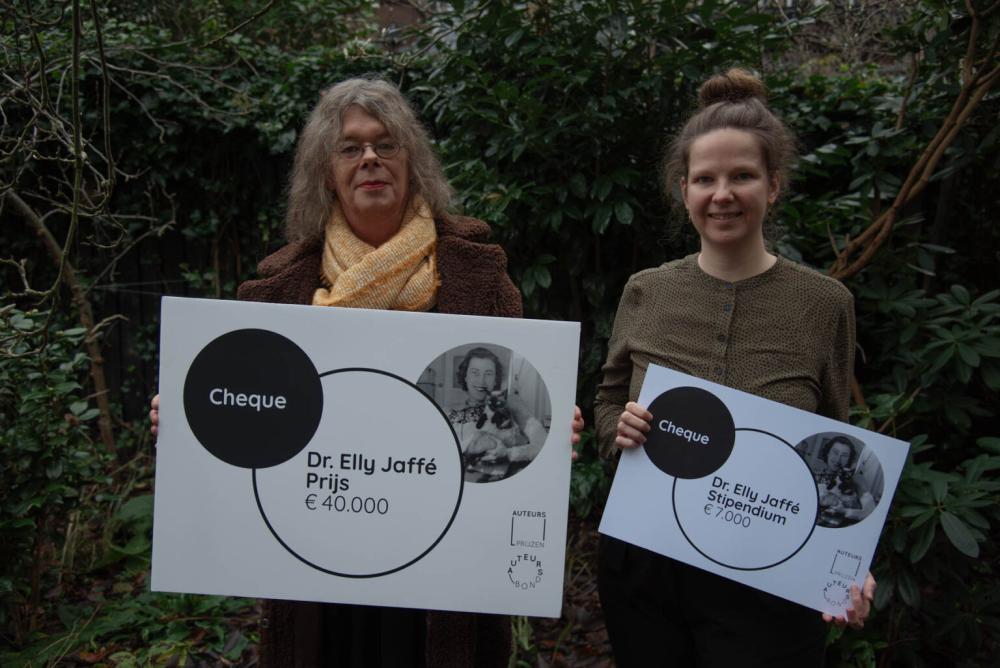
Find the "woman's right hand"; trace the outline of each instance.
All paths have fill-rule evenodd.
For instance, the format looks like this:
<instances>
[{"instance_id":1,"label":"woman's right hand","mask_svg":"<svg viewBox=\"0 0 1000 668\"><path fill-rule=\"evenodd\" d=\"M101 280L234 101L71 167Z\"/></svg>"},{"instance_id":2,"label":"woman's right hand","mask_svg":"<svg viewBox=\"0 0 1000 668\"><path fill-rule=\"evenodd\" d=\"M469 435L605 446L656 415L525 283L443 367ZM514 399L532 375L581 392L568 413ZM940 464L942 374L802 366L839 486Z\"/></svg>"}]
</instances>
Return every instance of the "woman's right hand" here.
<instances>
[{"instance_id":1,"label":"woman's right hand","mask_svg":"<svg viewBox=\"0 0 1000 668\"><path fill-rule=\"evenodd\" d=\"M646 440L645 434L650 430L650 422L653 416L642 406L634 402L628 402L618 421L615 442L615 446L621 448L631 448L644 444Z\"/></svg>"},{"instance_id":2,"label":"woman's right hand","mask_svg":"<svg viewBox=\"0 0 1000 668\"><path fill-rule=\"evenodd\" d=\"M154 438L155 439L158 433L158 429L159 415L158 411L159 407L159 394L155 394L150 403L151 408L149 415L151 423L150 431Z\"/></svg>"}]
</instances>

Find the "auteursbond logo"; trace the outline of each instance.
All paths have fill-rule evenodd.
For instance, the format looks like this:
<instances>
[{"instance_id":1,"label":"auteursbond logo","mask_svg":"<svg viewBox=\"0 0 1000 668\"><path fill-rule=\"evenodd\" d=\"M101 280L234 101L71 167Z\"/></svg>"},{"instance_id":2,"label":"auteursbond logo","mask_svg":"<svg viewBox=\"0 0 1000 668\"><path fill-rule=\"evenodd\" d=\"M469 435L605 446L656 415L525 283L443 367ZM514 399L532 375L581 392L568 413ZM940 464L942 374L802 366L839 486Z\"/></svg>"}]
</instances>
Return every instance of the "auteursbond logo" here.
<instances>
[{"instance_id":1,"label":"auteursbond logo","mask_svg":"<svg viewBox=\"0 0 1000 668\"><path fill-rule=\"evenodd\" d=\"M832 605L840 607L847 604L850 594L849 585L843 581L838 579L833 579L826 584L823 591L823 595L825 600Z\"/></svg>"},{"instance_id":2,"label":"auteursbond logo","mask_svg":"<svg viewBox=\"0 0 1000 668\"><path fill-rule=\"evenodd\" d=\"M514 555L509 561L507 572L509 578L514 588L524 591L534 589L541 583L544 573L541 560L536 554L524 552Z\"/></svg>"}]
</instances>

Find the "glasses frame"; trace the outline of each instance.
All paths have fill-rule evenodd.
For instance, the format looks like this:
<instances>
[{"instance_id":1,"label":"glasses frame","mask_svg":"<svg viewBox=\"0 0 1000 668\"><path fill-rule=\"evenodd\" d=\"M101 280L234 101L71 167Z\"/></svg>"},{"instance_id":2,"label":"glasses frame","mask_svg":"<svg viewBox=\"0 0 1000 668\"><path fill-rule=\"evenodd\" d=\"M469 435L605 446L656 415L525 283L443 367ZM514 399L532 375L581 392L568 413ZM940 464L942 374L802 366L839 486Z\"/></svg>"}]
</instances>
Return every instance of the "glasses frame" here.
<instances>
[{"instance_id":1,"label":"glasses frame","mask_svg":"<svg viewBox=\"0 0 1000 668\"><path fill-rule=\"evenodd\" d=\"M377 157L384 160L389 160L397 157L402 149L402 145L398 142L391 140L382 140L378 142L346 143L338 146L335 151L339 159L349 162L358 162L363 158L369 146ZM358 153L353 157L345 153L347 151L353 151L353 149L360 149Z\"/></svg>"}]
</instances>

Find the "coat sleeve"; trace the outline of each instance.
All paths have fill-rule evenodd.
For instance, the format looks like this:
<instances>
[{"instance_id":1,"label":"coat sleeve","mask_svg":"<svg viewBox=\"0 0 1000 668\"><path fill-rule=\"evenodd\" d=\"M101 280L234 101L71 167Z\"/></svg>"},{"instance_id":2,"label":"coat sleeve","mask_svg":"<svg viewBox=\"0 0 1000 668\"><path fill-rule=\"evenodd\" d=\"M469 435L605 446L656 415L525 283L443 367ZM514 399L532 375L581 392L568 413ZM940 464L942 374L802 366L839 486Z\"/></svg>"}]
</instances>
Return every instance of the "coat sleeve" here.
<instances>
[{"instance_id":1,"label":"coat sleeve","mask_svg":"<svg viewBox=\"0 0 1000 668\"><path fill-rule=\"evenodd\" d=\"M240 284L237 291L237 298L244 301L280 303L307 304L311 302L312 294L319 285L321 268L322 246L321 238L287 245L258 263L259 278L246 281Z\"/></svg>"},{"instance_id":2,"label":"coat sleeve","mask_svg":"<svg viewBox=\"0 0 1000 668\"><path fill-rule=\"evenodd\" d=\"M519 318L523 317L523 304L521 294L509 276L504 272L500 278L496 293L496 299L494 308L498 316L507 317Z\"/></svg>"},{"instance_id":3,"label":"coat sleeve","mask_svg":"<svg viewBox=\"0 0 1000 668\"><path fill-rule=\"evenodd\" d=\"M641 291L634 280L630 279L626 285L619 303L611 336L608 345L608 354L602 370L602 380L598 387L595 403L595 423L598 446L602 456L609 456L613 453L618 419L628 400L633 368L630 347L630 341L636 317L640 313Z\"/></svg>"},{"instance_id":4,"label":"coat sleeve","mask_svg":"<svg viewBox=\"0 0 1000 668\"><path fill-rule=\"evenodd\" d=\"M851 383L853 378L856 334L853 296L844 287L842 303L829 330L833 333L830 347L821 380L821 396L817 412L821 415L844 422L848 421L850 402Z\"/></svg>"}]
</instances>

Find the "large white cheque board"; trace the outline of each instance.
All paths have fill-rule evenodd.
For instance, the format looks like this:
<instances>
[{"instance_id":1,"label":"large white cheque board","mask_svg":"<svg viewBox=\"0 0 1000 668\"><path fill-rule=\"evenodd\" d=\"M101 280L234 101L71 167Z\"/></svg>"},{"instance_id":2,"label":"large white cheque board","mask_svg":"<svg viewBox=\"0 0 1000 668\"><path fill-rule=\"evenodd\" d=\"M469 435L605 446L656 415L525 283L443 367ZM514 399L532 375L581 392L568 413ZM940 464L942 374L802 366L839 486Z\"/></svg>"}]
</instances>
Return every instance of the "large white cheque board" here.
<instances>
[{"instance_id":1,"label":"large white cheque board","mask_svg":"<svg viewBox=\"0 0 1000 668\"><path fill-rule=\"evenodd\" d=\"M909 447L907 443L652 364L648 368L638 401L654 415L645 446L623 451L600 526L600 532L815 609L842 617L849 604L850 584L862 585L870 566Z\"/></svg>"},{"instance_id":2,"label":"large white cheque board","mask_svg":"<svg viewBox=\"0 0 1000 668\"><path fill-rule=\"evenodd\" d=\"M151 586L152 590L557 617L561 608L570 469L570 441L579 343L579 323L173 298L162 299L160 363L160 424L157 454Z\"/></svg>"}]
</instances>

